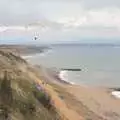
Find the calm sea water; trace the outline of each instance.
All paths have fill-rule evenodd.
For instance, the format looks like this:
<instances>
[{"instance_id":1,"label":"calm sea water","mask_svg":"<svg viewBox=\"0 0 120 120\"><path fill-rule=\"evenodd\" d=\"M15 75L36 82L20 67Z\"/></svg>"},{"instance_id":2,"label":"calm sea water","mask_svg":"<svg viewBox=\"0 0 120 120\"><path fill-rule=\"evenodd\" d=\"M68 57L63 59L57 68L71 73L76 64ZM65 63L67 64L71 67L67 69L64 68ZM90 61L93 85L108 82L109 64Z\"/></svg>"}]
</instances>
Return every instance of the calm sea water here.
<instances>
[{"instance_id":1,"label":"calm sea water","mask_svg":"<svg viewBox=\"0 0 120 120\"><path fill-rule=\"evenodd\" d=\"M77 84L101 86L114 87L120 87L120 47L118 46L95 46L97 45L92 46L88 46L70 45L65 45L63 46L53 46L51 50L45 53L33 56L34 57L29 58L29 61L31 61L36 64L41 64L47 67L66 68L80 68L83 70L79 72L67 72L68 76L68 80Z\"/></svg>"}]
</instances>

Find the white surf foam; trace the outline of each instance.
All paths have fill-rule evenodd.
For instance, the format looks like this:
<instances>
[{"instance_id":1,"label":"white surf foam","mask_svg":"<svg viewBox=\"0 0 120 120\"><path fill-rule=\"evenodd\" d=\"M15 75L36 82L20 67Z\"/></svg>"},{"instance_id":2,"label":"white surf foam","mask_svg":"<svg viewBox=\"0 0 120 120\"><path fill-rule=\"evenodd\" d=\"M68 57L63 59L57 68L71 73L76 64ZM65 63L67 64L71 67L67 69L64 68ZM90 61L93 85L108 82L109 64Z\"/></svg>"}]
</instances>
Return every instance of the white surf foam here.
<instances>
[{"instance_id":1,"label":"white surf foam","mask_svg":"<svg viewBox=\"0 0 120 120\"><path fill-rule=\"evenodd\" d=\"M76 84L74 82L70 82L68 79L68 71L64 70L62 71L60 71L59 76L60 79L69 83L73 85L74 84Z\"/></svg>"},{"instance_id":2,"label":"white surf foam","mask_svg":"<svg viewBox=\"0 0 120 120\"><path fill-rule=\"evenodd\" d=\"M30 58L34 56L23 56L21 57L25 59Z\"/></svg>"},{"instance_id":3,"label":"white surf foam","mask_svg":"<svg viewBox=\"0 0 120 120\"><path fill-rule=\"evenodd\" d=\"M31 58L37 56L45 56L45 53L43 51L42 53L38 53L30 55L22 56L22 58L27 59L27 58Z\"/></svg>"},{"instance_id":4,"label":"white surf foam","mask_svg":"<svg viewBox=\"0 0 120 120\"><path fill-rule=\"evenodd\" d=\"M113 91L111 94L116 98L120 99L120 91Z\"/></svg>"}]
</instances>

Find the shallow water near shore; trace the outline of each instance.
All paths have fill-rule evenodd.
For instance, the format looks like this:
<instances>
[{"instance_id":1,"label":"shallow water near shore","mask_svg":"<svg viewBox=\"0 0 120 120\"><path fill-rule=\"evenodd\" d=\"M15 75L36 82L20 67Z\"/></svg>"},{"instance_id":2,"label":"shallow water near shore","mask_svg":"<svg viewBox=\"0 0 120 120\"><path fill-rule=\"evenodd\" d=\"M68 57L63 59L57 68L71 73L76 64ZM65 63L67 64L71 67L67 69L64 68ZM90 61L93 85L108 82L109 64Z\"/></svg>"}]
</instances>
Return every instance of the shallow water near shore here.
<instances>
[{"instance_id":1,"label":"shallow water near shore","mask_svg":"<svg viewBox=\"0 0 120 120\"><path fill-rule=\"evenodd\" d=\"M120 47L118 46L100 46L92 45L94 46L69 45L71 46L67 45L61 46L63 45L59 45L55 46L52 46L52 49L48 52L47 52L40 54L34 55L28 59L28 60L34 64L37 64L42 65L48 68L52 68L54 67L59 69L62 68L70 68L77 69L75 68L82 69L82 71L68 71L64 74L67 74L65 78L68 81L72 82L76 84L90 85L95 86L115 87L120 87Z\"/></svg>"}]
</instances>

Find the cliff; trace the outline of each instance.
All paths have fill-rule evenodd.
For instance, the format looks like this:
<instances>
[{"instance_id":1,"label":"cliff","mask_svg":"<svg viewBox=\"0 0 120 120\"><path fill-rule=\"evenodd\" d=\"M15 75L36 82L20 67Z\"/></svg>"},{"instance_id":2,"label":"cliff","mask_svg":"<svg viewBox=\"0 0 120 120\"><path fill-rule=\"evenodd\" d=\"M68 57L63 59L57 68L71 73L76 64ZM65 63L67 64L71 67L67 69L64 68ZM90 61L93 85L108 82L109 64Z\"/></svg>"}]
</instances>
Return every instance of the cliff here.
<instances>
[{"instance_id":1,"label":"cliff","mask_svg":"<svg viewBox=\"0 0 120 120\"><path fill-rule=\"evenodd\" d=\"M30 65L24 60L18 56L15 55L10 52L2 50L0 50L0 120L46 120L63 120L62 115L60 115L60 114L54 105L54 103L50 95L44 88L42 84L43 81L40 78L37 71L34 67Z\"/></svg>"}]
</instances>

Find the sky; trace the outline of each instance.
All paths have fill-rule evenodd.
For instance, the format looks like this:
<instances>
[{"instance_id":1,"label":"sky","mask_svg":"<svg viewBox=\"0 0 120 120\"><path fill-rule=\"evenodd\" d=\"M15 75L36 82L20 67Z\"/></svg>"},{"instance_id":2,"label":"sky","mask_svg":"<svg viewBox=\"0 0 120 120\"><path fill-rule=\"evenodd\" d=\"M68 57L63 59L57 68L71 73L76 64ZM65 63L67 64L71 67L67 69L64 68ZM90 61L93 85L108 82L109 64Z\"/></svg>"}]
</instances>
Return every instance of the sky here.
<instances>
[{"instance_id":1,"label":"sky","mask_svg":"<svg viewBox=\"0 0 120 120\"><path fill-rule=\"evenodd\" d=\"M91 42L109 42L120 41L120 0L5 0L1 0L0 3L0 43L5 43L3 42L12 43L16 42L23 43L25 42L30 43L34 43L33 36L38 35L40 36L40 40L39 40L35 42L40 43L63 42L68 41Z\"/></svg>"}]
</instances>

